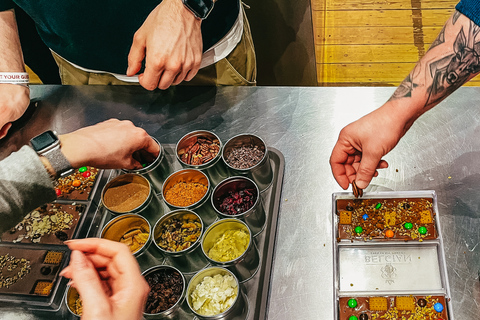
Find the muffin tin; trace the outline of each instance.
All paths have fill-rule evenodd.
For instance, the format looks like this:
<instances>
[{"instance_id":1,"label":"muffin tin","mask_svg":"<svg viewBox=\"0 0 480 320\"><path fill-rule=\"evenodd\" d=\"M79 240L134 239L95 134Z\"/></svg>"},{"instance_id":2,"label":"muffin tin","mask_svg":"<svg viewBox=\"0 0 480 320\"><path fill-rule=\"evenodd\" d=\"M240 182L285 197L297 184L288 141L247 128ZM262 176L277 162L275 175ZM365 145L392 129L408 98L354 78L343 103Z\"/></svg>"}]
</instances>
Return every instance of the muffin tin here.
<instances>
[{"instance_id":1,"label":"muffin tin","mask_svg":"<svg viewBox=\"0 0 480 320\"><path fill-rule=\"evenodd\" d=\"M266 217L265 228L252 240L260 260L258 269L253 277L240 284L241 296L245 302L240 313L228 316L226 319L248 320L253 319L265 319L266 315L272 265L275 246L276 231L285 163L281 152L273 148L268 148L268 157L273 175L273 180L270 186L263 191L260 195ZM180 269L188 284L198 271L214 266L206 260L207 264L200 264L199 270L185 268L185 266L177 263L186 263L181 259L176 259L162 255L153 242L142 255L137 256L142 272L159 265L168 265ZM86 237L100 237L102 228L114 217L119 216L111 212L101 204L95 208L91 207L88 213L90 221ZM164 155L167 162L165 167L170 168L171 174L185 169L183 165L178 161L176 154L176 146L171 144L162 144ZM161 204L156 217L147 217L152 227L162 217L175 209L166 204L162 197L161 186L157 185L153 188L157 191L156 196ZM210 213L213 217L213 221L206 221L202 218L204 226L204 232L212 223L219 220L211 203L210 197L213 189L221 180L212 183L212 190L209 190L208 199L202 204L201 209L206 211L210 205ZM193 319L197 317L189 309L186 298L180 307L173 316L177 319ZM109 170L105 176L104 185L123 174L123 170ZM93 202L99 201L101 191L98 187L93 198ZM190 209L201 217L202 213L196 212L196 209Z\"/></svg>"},{"instance_id":2,"label":"muffin tin","mask_svg":"<svg viewBox=\"0 0 480 320\"><path fill-rule=\"evenodd\" d=\"M402 310L397 314L412 312L431 312L433 319L448 319L453 320L451 301L437 201L436 191L410 191L408 192L388 192L366 193L356 201L352 193L341 192L332 194L332 225L334 268L334 291L335 319L342 320L354 319L371 318L368 307L383 310L381 314ZM345 199L352 202L366 199L370 204L376 202L380 203L385 199L394 199L400 202L414 202L422 198L431 200L431 209L435 231L431 232L436 236L410 240L385 236L381 236L363 239L359 236L353 235L351 239L341 239L339 232L343 232L340 211L344 210ZM395 229L395 236L402 232L401 227L407 221L397 222L399 228ZM441 311L432 310L434 306L439 301L443 302ZM381 302L381 306L372 306L377 300ZM401 301L408 301L403 307Z\"/></svg>"}]
</instances>

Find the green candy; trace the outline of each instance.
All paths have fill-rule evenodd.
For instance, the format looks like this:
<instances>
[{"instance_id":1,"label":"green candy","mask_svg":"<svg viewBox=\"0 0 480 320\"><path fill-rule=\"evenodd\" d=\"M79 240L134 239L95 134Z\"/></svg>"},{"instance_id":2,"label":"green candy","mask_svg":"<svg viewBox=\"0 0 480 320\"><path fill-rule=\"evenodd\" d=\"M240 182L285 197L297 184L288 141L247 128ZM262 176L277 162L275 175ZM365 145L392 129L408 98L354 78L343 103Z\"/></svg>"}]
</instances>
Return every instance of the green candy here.
<instances>
[{"instance_id":1,"label":"green candy","mask_svg":"<svg viewBox=\"0 0 480 320\"><path fill-rule=\"evenodd\" d=\"M355 308L357 305L357 301L354 299L349 299L347 303L350 308Z\"/></svg>"},{"instance_id":2,"label":"green candy","mask_svg":"<svg viewBox=\"0 0 480 320\"><path fill-rule=\"evenodd\" d=\"M380 209L382 205L381 203L377 203L375 207L375 209Z\"/></svg>"},{"instance_id":3,"label":"green candy","mask_svg":"<svg viewBox=\"0 0 480 320\"><path fill-rule=\"evenodd\" d=\"M409 222L408 222L404 224L404 228L408 230L412 229L413 228L413 224Z\"/></svg>"},{"instance_id":4,"label":"green candy","mask_svg":"<svg viewBox=\"0 0 480 320\"><path fill-rule=\"evenodd\" d=\"M354 227L356 228L354 229L356 233L362 233L363 232L363 228L360 226L356 226L358 227Z\"/></svg>"},{"instance_id":5,"label":"green candy","mask_svg":"<svg viewBox=\"0 0 480 320\"><path fill-rule=\"evenodd\" d=\"M427 228L423 226L421 227L419 227L418 232L423 235L427 233Z\"/></svg>"},{"instance_id":6,"label":"green candy","mask_svg":"<svg viewBox=\"0 0 480 320\"><path fill-rule=\"evenodd\" d=\"M357 320L359 319L355 316L353 315L349 317L349 320Z\"/></svg>"},{"instance_id":7,"label":"green candy","mask_svg":"<svg viewBox=\"0 0 480 320\"><path fill-rule=\"evenodd\" d=\"M87 167L86 166L82 166L84 167L81 167L78 169L80 173L86 172L87 171Z\"/></svg>"}]
</instances>

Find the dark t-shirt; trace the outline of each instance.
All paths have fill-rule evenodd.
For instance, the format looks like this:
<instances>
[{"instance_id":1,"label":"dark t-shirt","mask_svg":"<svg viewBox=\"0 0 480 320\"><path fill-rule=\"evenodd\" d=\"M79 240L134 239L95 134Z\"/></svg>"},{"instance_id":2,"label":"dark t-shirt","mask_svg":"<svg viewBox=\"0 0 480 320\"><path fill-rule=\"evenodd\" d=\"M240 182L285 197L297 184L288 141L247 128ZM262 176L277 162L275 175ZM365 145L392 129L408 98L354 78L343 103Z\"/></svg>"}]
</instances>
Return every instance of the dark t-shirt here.
<instances>
[{"instance_id":1,"label":"dark t-shirt","mask_svg":"<svg viewBox=\"0 0 480 320\"><path fill-rule=\"evenodd\" d=\"M132 42L134 34L143 23L149 14L161 1L156 0L17 0L0 0L0 11L12 8L14 2L34 19L40 36L48 47L69 61L85 68L121 74L125 74L127 67L127 58ZM240 0L218 0L208 18L202 22L203 50L207 50L220 40L232 27L238 16L240 5Z\"/></svg>"},{"instance_id":2,"label":"dark t-shirt","mask_svg":"<svg viewBox=\"0 0 480 320\"><path fill-rule=\"evenodd\" d=\"M471 20L477 25L480 26L480 1L478 0L462 0L456 5L456 10L466 16Z\"/></svg>"}]
</instances>

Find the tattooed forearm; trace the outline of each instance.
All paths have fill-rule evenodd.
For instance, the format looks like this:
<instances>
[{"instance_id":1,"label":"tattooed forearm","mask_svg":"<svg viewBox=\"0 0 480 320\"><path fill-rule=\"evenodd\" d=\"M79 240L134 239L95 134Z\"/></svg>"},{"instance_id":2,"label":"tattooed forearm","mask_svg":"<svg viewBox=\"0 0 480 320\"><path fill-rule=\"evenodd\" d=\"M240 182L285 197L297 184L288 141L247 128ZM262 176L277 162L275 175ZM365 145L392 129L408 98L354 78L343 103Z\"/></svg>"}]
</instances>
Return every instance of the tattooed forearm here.
<instances>
[{"instance_id":1,"label":"tattooed forearm","mask_svg":"<svg viewBox=\"0 0 480 320\"><path fill-rule=\"evenodd\" d=\"M456 37L450 52L454 49L452 53L439 59L432 60L428 65L432 82L428 89L428 98L425 107L437 103L468 81L471 77L480 72L480 42L477 38L480 28L471 22L468 28L462 27Z\"/></svg>"},{"instance_id":2,"label":"tattooed forearm","mask_svg":"<svg viewBox=\"0 0 480 320\"><path fill-rule=\"evenodd\" d=\"M407 103L415 103L419 108L428 109L437 104L462 85L480 72L480 27L476 25L469 19L457 11L455 11L427 52L419 61L413 70L400 85L392 96L389 101L400 99L415 99Z\"/></svg>"}]
</instances>

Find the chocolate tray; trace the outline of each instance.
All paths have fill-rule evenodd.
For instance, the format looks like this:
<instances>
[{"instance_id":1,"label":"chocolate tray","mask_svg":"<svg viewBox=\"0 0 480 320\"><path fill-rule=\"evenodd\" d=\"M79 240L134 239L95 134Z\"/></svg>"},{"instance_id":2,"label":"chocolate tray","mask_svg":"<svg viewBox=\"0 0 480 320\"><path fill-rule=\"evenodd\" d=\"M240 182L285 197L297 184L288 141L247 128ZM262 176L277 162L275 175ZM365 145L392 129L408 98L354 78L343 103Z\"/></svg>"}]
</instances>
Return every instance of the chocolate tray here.
<instances>
[{"instance_id":1,"label":"chocolate tray","mask_svg":"<svg viewBox=\"0 0 480 320\"><path fill-rule=\"evenodd\" d=\"M408 300L417 302L421 299L438 299L428 297L433 296L445 301L444 312L437 315L443 319L448 313L448 319L453 320L451 301L439 215L435 191L409 191L407 192L388 192L366 193L358 200L367 199L379 200L377 204L380 209L380 199L395 199L399 203L406 200L413 204L415 199L424 198L431 199L435 227L438 235L432 239L397 240L376 238L363 240L353 239L340 239L339 231L340 217L337 211L337 201L346 199L351 200L355 199L352 193L342 192L332 194L332 225L334 268L334 291L335 319L343 319L353 312L363 312L368 305L364 298L377 302L381 300L392 309L397 297L404 297L397 301ZM358 307L347 307L345 301L349 299L358 300ZM433 307L434 301L428 307ZM415 309L416 305L410 304Z\"/></svg>"},{"instance_id":2,"label":"chocolate tray","mask_svg":"<svg viewBox=\"0 0 480 320\"><path fill-rule=\"evenodd\" d=\"M266 319L270 286L270 281L274 255L280 202L285 165L285 161L282 153L276 149L268 147L270 160L274 175L272 185L261 194L267 218L264 230L257 236L254 239L255 244L258 249L260 257L260 266L255 276L249 280L241 284L240 287L247 302L247 309L246 316L240 318L247 320L254 320ZM98 188L93 198L93 202L98 204L94 212L91 216L90 228L86 234L90 237L99 237L103 226L115 216L112 214L101 205L101 188ZM143 271L155 265L169 264L165 259L159 258L155 258L154 255L142 255L137 259ZM169 144L163 144L166 158L172 168L172 172L182 169L175 156L175 145ZM181 308L177 315L178 319L194 319L195 317L189 310L185 299ZM104 185L110 180L123 173L118 170L110 170L109 173L101 177L100 185ZM158 195L162 207L160 216L170 211L162 199L161 195ZM187 283L191 278L194 273L184 273ZM155 246L151 242L150 247ZM233 319L241 320L236 317ZM152 250L148 249L147 253Z\"/></svg>"}]
</instances>

